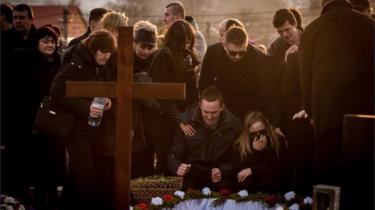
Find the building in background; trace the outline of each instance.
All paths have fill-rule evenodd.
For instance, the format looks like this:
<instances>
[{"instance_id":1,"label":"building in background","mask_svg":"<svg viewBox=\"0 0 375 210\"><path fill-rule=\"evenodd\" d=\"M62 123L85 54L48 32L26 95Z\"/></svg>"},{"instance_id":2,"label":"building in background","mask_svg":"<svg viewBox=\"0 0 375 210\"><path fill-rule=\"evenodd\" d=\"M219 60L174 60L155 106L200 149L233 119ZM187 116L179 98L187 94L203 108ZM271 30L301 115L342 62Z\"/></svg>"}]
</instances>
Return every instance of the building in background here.
<instances>
[{"instance_id":1,"label":"building in background","mask_svg":"<svg viewBox=\"0 0 375 210\"><path fill-rule=\"evenodd\" d=\"M34 13L34 24L37 28L44 25L49 24L54 24L59 26L63 32L65 37L68 41L85 33L87 27L87 23L83 16L81 11L78 6L72 5L67 6L57 5L31 5L33 9Z\"/></svg>"}]
</instances>

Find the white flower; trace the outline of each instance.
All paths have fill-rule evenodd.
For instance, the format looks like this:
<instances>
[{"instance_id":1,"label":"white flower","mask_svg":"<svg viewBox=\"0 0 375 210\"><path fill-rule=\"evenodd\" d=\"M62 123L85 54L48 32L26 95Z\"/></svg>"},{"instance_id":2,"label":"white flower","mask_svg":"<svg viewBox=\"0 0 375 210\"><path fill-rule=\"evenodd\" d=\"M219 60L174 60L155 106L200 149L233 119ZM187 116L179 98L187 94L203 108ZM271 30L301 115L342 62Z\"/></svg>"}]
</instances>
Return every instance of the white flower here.
<instances>
[{"instance_id":1,"label":"white flower","mask_svg":"<svg viewBox=\"0 0 375 210\"><path fill-rule=\"evenodd\" d=\"M151 204L156 205L162 205L163 203L163 201L161 197L155 197L151 199Z\"/></svg>"},{"instance_id":2,"label":"white flower","mask_svg":"<svg viewBox=\"0 0 375 210\"><path fill-rule=\"evenodd\" d=\"M5 210L13 210L15 209L11 206L7 206Z\"/></svg>"},{"instance_id":3,"label":"white flower","mask_svg":"<svg viewBox=\"0 0 375 210\"><path fill-rule=\"evenodd\" d=\"M289 207L289 210L299 210L299 205L295 203Z\"/></svg>"},{"instance_id":4,"label":"white flower","mask_svg":"<svg viewBox=\"0 0 375 210\"><path fill-rule=\"evenodd\" d=\"M295 198L295 193L292 191L289 192L284 195L284 196L287 201L291 201L290 200Z\"/></svg>"},{"instance_id":5,"label":"white flower","mask_svg":"<svg viewBox=\"0 0 375 210\"><path fill-rule=\"evenodd\" d=\"M175 191L174 195L175 195L181 198L182 199L184 199L185 193L186 192L180 191Z\"/></svg>"},{"instance_id":6,"label":"white flower","mask_svg":"<svg viewBox=\"0 0 375 210\"><path fill-rule=\"evenodd\" d=\"M279 207L274 210L283 210L285 209L281 206L279 206Z\"/></svg>"},{"instance_id":7,"label":"white flower","mask_svg":"<svg viewBox=\"0 0 375 210\"><path fill-rule=\"evenodd\" d=\"M247 190L242 190L237 193L239 194L241 198L245 197L249 195Z\"/></svg>"},{"instance_id":8,"label":"white flower","mask_svg":"<svg viewBox=\"0 0 375 210\"><path fill-rule=\"evenodd\" d=\"M311 206L312 202L312 198L308 196L305 198L304 197L303 203L306 204L310 204Z\"/></svg>"},{"instance_id":9,"label":"white flower","mask_svg":"<svg viewBox=\"0 0 375 210\"><path fill-rule=\"evenodd\" d=\"M4 200L4 203L15 204L16 202L14 198L9 196L6 196Z\"/></svg>"},{"instance_id":10,"label":"white flower","mask_svg":"<svg viewBox=\"0 0 375 210\"><path fill-rule=\"evenodd\" d=\"M202 189L202 193L205 195L210 195L211 194L211 190L207 187L206 187Z\"/></svg>"},{"instance_id":11,"label":"white flower","mask_svg":"<svg viewBox=\"0 0 375 210\"><path fill-rule=\"evenodd\" d=\"M133 208L134 207L130 206L130 210L133 210Z\"/></svg>"}]
</instances>

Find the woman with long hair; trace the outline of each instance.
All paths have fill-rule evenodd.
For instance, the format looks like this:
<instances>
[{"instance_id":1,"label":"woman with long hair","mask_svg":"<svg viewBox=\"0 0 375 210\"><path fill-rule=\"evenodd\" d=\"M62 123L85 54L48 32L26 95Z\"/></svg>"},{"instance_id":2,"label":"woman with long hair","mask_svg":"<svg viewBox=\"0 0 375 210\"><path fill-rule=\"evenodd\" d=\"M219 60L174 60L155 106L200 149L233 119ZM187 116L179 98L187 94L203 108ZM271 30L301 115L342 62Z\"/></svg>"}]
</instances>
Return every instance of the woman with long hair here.
<instances>
[{"instance_id":1,"label":"woman with long hair","mask_svg":"<svg viewBox=\"0 0 375 210\"><path fill-rule=\"evenodd\" d=\"M199 63L194 49L195 37L194 31L191 25L186 20L177 20L172 23L165 35L163 45L156 55L150 67L150 72L153 82L178 83L186 83L186 99L178 101L164 100L159 100L161 107L161 115L160 113L154 116L160 123L153 123L161 126L155 129L154 136L156 139L166 141L162 143L155 144L160 172L165 174L168 173L166 159L172 140L176 125L179 125L181 129L186 127L180 117L182 112L190 105L198 101L198 92L195 83L195 68Z\"/></svg>"},{"instance_id":2,"label":"woman with long hair","mask_svg":"<svg viewBox=\"0 0 375 210\"><path fill-rule=\"evenodd\" d=\"M234 156L235 163L234 163L237 173L237 178L240 188L248 190L250 192L256 192L260 191L269 192L278 192L286 189L283 185L287 183L288 168L286 162L286 151L287 147L286 140L281 136L276 133L274 128L263 114L257 111L255 111L246 115L242 132L236 142Z\"/></svg>"}]
</instances>

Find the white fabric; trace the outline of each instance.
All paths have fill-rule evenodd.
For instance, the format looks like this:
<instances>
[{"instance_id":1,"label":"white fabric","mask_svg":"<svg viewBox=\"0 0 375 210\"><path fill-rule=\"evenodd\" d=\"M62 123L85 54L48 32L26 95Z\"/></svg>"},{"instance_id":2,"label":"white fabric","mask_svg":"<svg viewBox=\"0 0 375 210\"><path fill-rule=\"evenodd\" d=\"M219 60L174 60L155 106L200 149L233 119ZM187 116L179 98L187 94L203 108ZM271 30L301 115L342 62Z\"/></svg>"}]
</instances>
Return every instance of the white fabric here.
<instances>
[{"instance_id":1,"label":"white fabric","mask_svg":"<svg viewBox=\"0 0 375 210\"><path fill-rule=\"evenodd\" d=\"M269 208L263 204L259 202L247 201L249 202L239 202L237 203L236 201L231 199L227 199L224 204L219 205L216 207L213 206L213 201L217 198L212 198L208 199L198 199L186 200L182 202L181 202L174 207L173 210L274 210L281 205L275 205L275 207L271 208Z\"/></svg>"}]
</instances>

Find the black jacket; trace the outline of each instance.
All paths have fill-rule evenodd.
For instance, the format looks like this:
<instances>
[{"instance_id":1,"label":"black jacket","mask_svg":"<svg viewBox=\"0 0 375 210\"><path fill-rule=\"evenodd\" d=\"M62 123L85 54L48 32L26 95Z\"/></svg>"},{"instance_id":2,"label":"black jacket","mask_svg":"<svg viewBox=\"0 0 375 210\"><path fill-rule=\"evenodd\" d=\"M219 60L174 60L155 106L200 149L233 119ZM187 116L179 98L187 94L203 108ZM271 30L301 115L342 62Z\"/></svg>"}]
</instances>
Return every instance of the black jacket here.
<instances>
[{"instance_id":1,"label":"black jacket","mask_svg":"<svg viewBox=\"0 0 375 210\"><path fill-rule=\"evenodd\" d=\"M181 163L189 163L192 165L192 169L205 170L210 170L215 167L219 168L224 175L230 175L232 171L232 167L230 163L233 144L241 129L241 124L238 118L233 115L229 110L225 109L222 113L216 129L211 131L205 128L198 105L195 105L187 110L183 115L183 120L193 125L196 130L196 134L193 136L185 136L181 129L177 129L175 134L174 141L168 156L168 166L172 173L176 174L178 168Z\"/></svg>"},{"instance_id":2,"label":"black jacket","mask_svg":"<svg viewBox=\"0 0 375 210\"><path fill-rule=\"evenodd\" d=\"M113 119L114 115L113 113L114 107L104 112L101 124L97 127L92 127L87 124L92 98L72 97L67 97L65 93L66 81L108 81L106 74L107 66L99 66L91 55L86 47L81 44L72 49L70 63L64 66L54 79L50 90L50 95L54 104L60 108L72 113L75 115L75 123L73 127L73 135L95 136L102 135L106 135L110 133L109 131L114 130ZM103 148L103 150L108 149L107 152L113 152L113 147L114 135L103 137L104 141L107 141L108 148Z\"/></svg>"},{"instance_id":3,"label":"black jacket","mask_svg":"<svg viewBox=\"0 0 375 210\"><path fill-rule=\"evenodd\" d=\"M307 26L302 36L299 51L299 56L302 93L307 110L314 120L315 133L318 134L327 130L337 128L342 126L344 114L348 113L355 114L374 114L374 38L375 24L373 19L352 10L349 3L342 1L329 4L324 8L320 17Z\"/></svg>"},{"instance_id":4,"label":"black jacket","mask_svg":"<svg viewBox=\"0 0 375 210\"><path fill-rule=\"evenodd\" d=\"M68 47L69 47L82 43L82 39L83 40L89 36L91 32L90 28L88 27L85 33L80 36L76 38L75 38L69 42Z\"/></svg>"},{"instance_id":5,"label":"black jacket","mask_svg":"<svg viewBox=\"0 0 375 210\"><path fill-rule=\"evenodd\" d=\"M278 136L278 140L280 144L279 156L278 157L274 149L268 148L261 151L257 151L252 148L253 153L246 156L242 162L240 156L240 152L237 147L232 154L233 161L238 161L232 164L234 168L236 174L243 169L247 168L251 168L252 172L252 175L261 176L268 175L277 176L281 176L287 167L287 147L285 139L281 136Z\"/></svg>"},{"instance_id":6,"label":"black jacket","mask_svg":"<svg viewBox=\"0 0 375 210\"><path fill-rule=\"evenodd\" d=\"M14 135L14 134L19 133L30 134L38 107L44 96L48 95L48 91L53 78L57 72L60 66L59 59L59 55L55 54L52 62L48 61L37 49L34 48L30 49L15 49L7 62L11 63L10 67L2 72L2 81L1 85L2 97L2 119L4 120L2 124L2 133L8 136L8 134ZM21 120L13 120L15 119L23 119Z\"/></svg>"},{"instance_id":7,"label":"black jacket","mask_svg":"<svg viewBox=\"0 0 375 210\"><path fill-rule=\"evenodd\" d=\"M272 42L268 50L268 54L278 60L278 62L283 62L285 57L285 53L289 48L291 45L286 41L283 38L279 37L277 39Z\"/></svg>"},{"instance_id":8,"label":"black jacket","mask_svg":"<svg viewBox=\"0 0 375 210\"><path fill-rule=\"evenodd\" d=\"M256 110L262 111L271 121L273 125L279 126L281 118L279 95L272 78L272 71L278 63L270 57L264 54L251 45L248 45L248 50L240 62L235 63L229 59L221 42L213 45L209 46L203 60L199 85L200 92L210 85L216 85L222 91L226 105L233 113L243 119L248 112Z\"/></svg>"},{"instance_id":9,"label":"black jacket","mask_svg":"<svg viewBox=\"0 0 375 210\"><path fill-rule=\"evenodd\" d=\"M288 162L289 158L287 148L287 142L283 137L279 135L278 139L280 146L279 153L279 157L274 149L270 147L266 147L264 150L260 151L255 150L252 148L253 153L249 154L242 160L240 158L240 152L238 147L236 146L233 151L232 156L232 165L234 174L238 174L242 169L251 168L252 173L250 177L246 179L253 180L250 182L263 182L266 178L272 181L262 184L270 185L272 186L258 186L260 191L273 189L276 190L285 190L285 188L288 184L289 178L287 178L291 176L290 172L290 168Z\"/></svg>"},{"instance_id":10,"label":"black jacket","mask_svg":"<svg viewBox=\"0 0 375 210\"><path fill-rule=\"evenodd\" d=\"M185 83L186 87L186 99L177 101L167 100L160 100L160 104L163 111L177 123L181 122L180 115L189 106L193 104L198 101L198 92L196 87L194 67L199 64L191 60L187 59L189 56L189 52L185 55L181 55L181 59L185 60L180 65L175 61L171 51L169 47L164 47L159 50L155 56L150 68L149 72L153 82L176 83Z\"/></svg>"}]
</instances>

